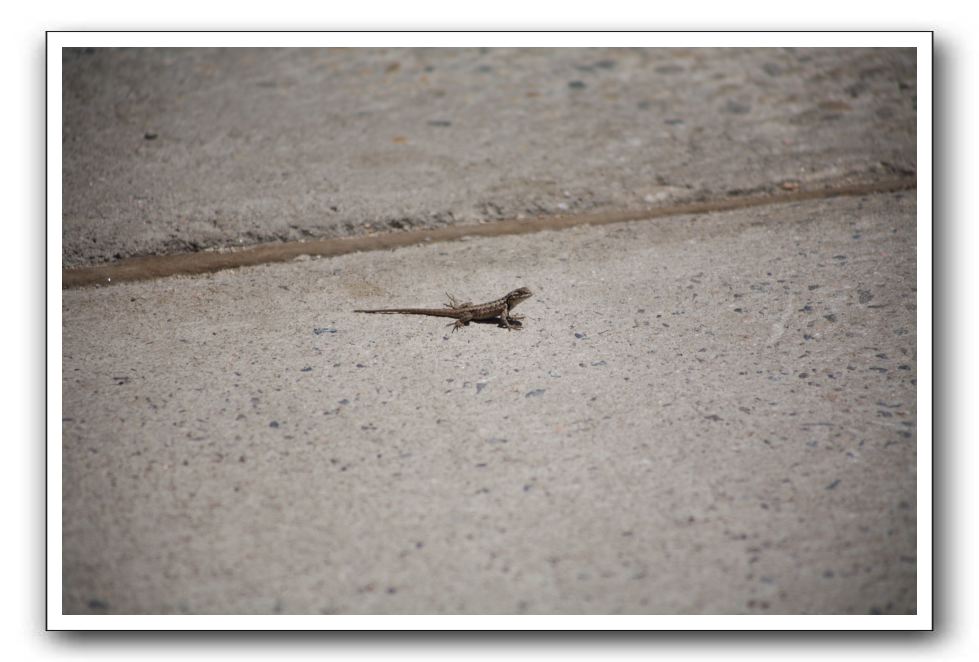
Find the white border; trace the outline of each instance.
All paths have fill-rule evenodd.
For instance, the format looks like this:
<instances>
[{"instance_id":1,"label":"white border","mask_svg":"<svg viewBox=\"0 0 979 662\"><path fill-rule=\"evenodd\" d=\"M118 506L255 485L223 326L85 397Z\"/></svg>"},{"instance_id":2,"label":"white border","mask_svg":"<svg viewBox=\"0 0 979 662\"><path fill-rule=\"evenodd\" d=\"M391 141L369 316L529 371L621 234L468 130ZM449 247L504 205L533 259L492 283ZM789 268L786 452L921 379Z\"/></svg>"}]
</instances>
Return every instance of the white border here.
<instances>
[{"instance_id":1,"label":"white border","mask_svg":"<svg viewBox=\"0 0 979 662\"><path fill-rule=\"evenodd\" d=\"M60 614L62 602L62 507L62 356L62 246L63 242L62 225L62 62L56 40L49 40L47 55L47 80L46 99L48 124L46 129L47 157L46 168L47 190L47 331L47 530L47 594L48 627L54 629L58 619L65 618Z\"/></svg>"},{"instance_id":2,"label":"white border","mask_svg":"<svg viewBox=\"0 0 979 662\"><path fill-rule=\"evenodd\" d=\"M617 32L613 31L511 32L474 31L466 32L365 32L56 32L48 34L49 53L54 49L65 47L465 47L688 47L782 47L788 45L799 47L907 47L931 48L930 33L924 32Z\"/></svg>"},{"instance_id":3,"label":"white border","mask_svg":"<svg viewBox=\"0 0 979 662\"><path fill-rule=\"evenodd\" d=\"M48 398L47 627L54 630L794 630L926 630L932 627L932 146L932 38L928 32L545 32L354 32L330 33L232 32L49 32L47 47L48 341ZM557 615L553 616L421 616L170 616L62 615L61 544L62 459L61 450L62 375L61 258L62 253L61 110L61 47L116 47L123 46L240 47L303 46L469 47L474 46L542 46L771 47L791 45L813 47L914 47L918 49L917 261L918 415L917 522L918 614L911 616L756 616L752 615L654 616Z\"/></svg>"},{"instance_id":4,"label":"white border","mask_svg":"<svg viewBox=\"0 0 979 662\"><path fill-rule=\"evenodd\" d=\"M932 400L933 387L932 320L933 313L932 288L933 169L932 156L932 59L931 42L928 38L926 43L917 50L917 242L916 250L917 286L917 440L917 597L919 614L927 615L929 623L933 612L932 559L933 540L932 500L933 488L933 423Z\"/></svg>"}]
</instances>

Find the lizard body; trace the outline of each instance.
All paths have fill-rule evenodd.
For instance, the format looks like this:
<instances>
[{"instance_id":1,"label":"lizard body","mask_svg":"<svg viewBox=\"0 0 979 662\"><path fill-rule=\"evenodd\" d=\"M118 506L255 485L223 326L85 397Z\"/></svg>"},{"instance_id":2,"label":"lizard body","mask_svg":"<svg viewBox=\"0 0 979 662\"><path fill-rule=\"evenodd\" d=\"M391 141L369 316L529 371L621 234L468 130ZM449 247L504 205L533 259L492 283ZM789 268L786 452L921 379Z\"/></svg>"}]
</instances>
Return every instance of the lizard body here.
<instances>
[{"instance_id":1,"label":"lizard body","mask_svg":"<svg viewBox=\"0 0 979 662\"><path fill-rule=\"evenodd\" d=\"M392 314L411 314L454 318L458 321L451 324L454 331L466 325L471 321L497 318L501 319L501 325L509 329L520 329L520 326L511 326L510 322L521 320L522 316L515 316L511 314L512 309L521 302L532 296L532 292L527 288L521 287L496 300L480 304L474 304L470 302L462 303L457 302L455 298L449 295L449 303L443 308L402 308L357 310L353 312Z\"/></svg>"}]
</instances>

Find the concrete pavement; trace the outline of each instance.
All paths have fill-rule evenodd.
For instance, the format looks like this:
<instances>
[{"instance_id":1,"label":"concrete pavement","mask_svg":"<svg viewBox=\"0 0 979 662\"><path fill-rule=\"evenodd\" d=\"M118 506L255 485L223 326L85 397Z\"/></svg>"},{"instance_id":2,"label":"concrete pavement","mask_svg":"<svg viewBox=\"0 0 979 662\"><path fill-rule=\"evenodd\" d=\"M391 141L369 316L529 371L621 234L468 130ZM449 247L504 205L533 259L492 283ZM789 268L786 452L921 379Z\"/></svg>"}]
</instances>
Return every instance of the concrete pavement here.
<instances>
[{"instance_id":1,"label":"concrete pavement","mask_svg":"<svg viewBox=\"0 0 979 662\"><path fill-rule=\"evenodd\" d=\"M70 613L911 613L916 604L915 511L915 196L912 192L806 203L350 255L64 293L64 610ZM357 307L441 303L445 292L488 299L520 284L537 292L519 311L528 316L520 333L477 324L452 335L439 318L357 315Z\"/></svg>"},{"instance_id":2,"label":"concrete pavement","mask_svg":"<svg viewBox=\"0 0 979 662\"><path fill-rule=\"evenodd\" d=\"M627 209L777 189L780 185L873 180L915 171L916 91L915 56L913 49L237 49L66 49L63 58L64 265L81 266L132 256L431 227L545 215Z\"/></svg>"},{"instance_id":3,"label":"concrete pavement","mask_svg":"<svg viewBox=\"0 0 979 662\"><path fill-rule=\"evenodd\" d=\"M875 184L916 173L915 53L907 50L803 49L715 50L207 50L127 51L81 49L64 52L64 268L184 251L222 251L259 242L339 237L563 214L601 213L867 182L868 195L814 199L528 234L492 236L240 268L213 274L63 290L63 608L66 613L436 613L901 614L916 610L916 198L914 190L870 192ZM357 315L353 308L441 305L447 292L472 300L492 299L520 285L533 289L519 333L475 323L453 335L439 318Z\"/></svg>"}]
</instances>

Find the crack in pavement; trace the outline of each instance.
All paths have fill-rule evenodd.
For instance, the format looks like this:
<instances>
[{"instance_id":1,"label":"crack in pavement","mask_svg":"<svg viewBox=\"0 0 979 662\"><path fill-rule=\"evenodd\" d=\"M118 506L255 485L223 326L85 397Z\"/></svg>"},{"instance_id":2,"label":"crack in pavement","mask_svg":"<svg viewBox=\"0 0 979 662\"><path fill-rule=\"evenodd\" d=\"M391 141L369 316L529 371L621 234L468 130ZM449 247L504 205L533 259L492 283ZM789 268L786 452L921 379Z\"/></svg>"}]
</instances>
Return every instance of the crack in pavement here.
<instances>
[{"instance_id":1,"label":"crack in pavement","mask_svg":"<svg viewBox=\"0 0 979 662\"><path fill-rule=\"evenodd\" d=\"M417 244L452 241L475 236L499 236L565 229L586 225L595 225L648 220L665 217L726 211L754 207L824 199L843 196L856 196L887 193L916 188L916 177L911 176L866 183L847 184L767 195L743 195L643 209L610 211L519 220L509 220L362 236L263 244L247 248L125 258L111 264L62 269L62 289L69 289L167 277L178 275L196 275L241 267L289 261L304 255L309 256L329 257L358 252L385 250Z\"/></svg>"}]
</instances>

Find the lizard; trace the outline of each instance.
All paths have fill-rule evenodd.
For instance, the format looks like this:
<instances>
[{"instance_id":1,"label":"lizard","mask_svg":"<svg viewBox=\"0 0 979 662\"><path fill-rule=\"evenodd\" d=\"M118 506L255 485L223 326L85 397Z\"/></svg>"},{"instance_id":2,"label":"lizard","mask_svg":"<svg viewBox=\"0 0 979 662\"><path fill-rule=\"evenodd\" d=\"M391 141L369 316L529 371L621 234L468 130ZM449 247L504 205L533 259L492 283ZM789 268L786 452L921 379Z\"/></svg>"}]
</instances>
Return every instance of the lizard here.
<instances>
[{"instance_id":1,"label":"lizard","mask_svg":"<svg viewBox=\"0 0 979 662\"><path fill-rule=\"evenodd\" d=\"M359 310L353 312L368 313L401 314L412 314L456 318L455 322L449 325L453 327L453 332L462 327L468 325L470 321L497 318L501 320L500 326L512 330L520 330L520 325L514 326L510 322L522 320L524 316L515 316L510 313L515 306L532 296L532 292L526 287L520 287L500 298L486 303L474 304L470 302L460 303L451 295L447 295L450 301L441 308L403 308Z\"/></svg>"}]
</instances>

